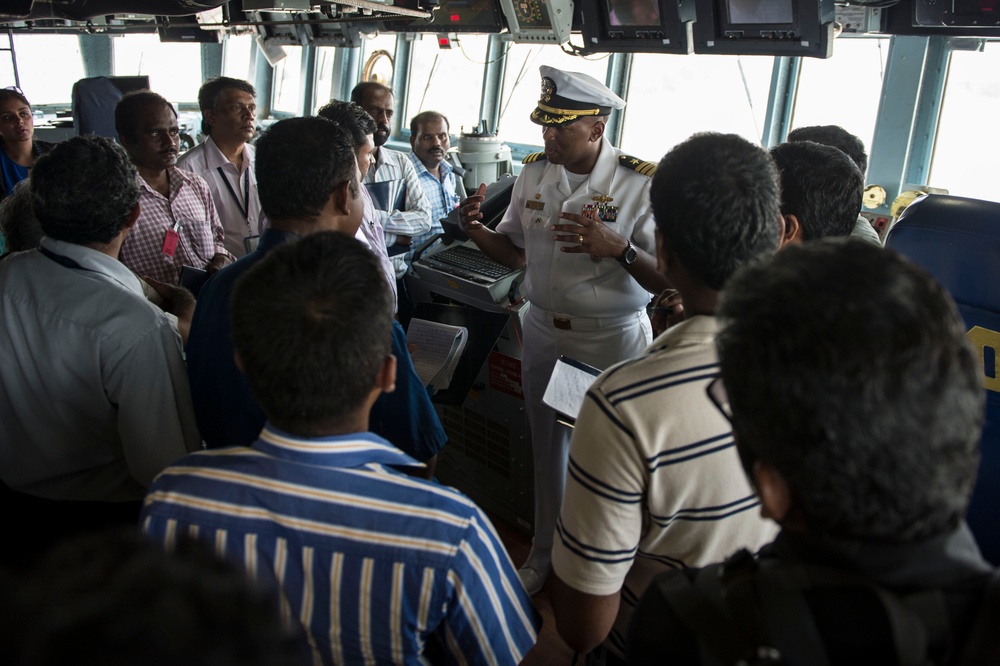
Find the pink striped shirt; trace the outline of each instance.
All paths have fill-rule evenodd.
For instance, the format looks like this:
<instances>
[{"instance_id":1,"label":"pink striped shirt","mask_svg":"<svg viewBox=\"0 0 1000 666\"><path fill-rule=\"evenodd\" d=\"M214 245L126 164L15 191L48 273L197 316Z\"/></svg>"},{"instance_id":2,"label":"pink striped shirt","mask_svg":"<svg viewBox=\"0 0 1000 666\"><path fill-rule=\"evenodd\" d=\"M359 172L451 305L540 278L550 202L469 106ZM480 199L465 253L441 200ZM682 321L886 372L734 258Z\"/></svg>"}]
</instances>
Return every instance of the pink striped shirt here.
<instances>
[{"instance_id":1,"label":"pink striped shirt","mask_svg":"<svg viewBox=\"0 0 1000 666\"><path fill-rule=\"evenodd\" d=\"M168 169L169 185L169 198L154 190L140 177L140 215L121 247L120 260L140 276L148 276L168 284L177 284L183 264L203 269L217 253L232 258L224 246L224 232L207 184L200 176L172 167ZM179 240L172 257L163 252L167 231L176 226Z\"/></svg>"}]
</instances>

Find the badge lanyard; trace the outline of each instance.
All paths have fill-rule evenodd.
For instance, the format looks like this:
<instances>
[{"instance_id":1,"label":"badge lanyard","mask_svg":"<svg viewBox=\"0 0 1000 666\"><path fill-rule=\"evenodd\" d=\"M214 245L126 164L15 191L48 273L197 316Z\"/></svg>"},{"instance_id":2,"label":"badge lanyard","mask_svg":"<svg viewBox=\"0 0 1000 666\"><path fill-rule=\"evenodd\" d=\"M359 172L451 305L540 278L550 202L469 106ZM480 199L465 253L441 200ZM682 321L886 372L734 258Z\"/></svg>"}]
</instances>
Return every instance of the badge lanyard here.
<instances>
[{"instance_id":1,"label":"badge lanyard","mask_svg":"<svg viewBox=\"0 0 1000 666\"><path fill-rule=\"evenodd\" d=\"M58 254L40 246L39 249L40 253L51 260L67 268L97 273L100 272L84 267L74 260L63 255Z\"/></svg>"},{"instance_id":2,"label":"badge lanyard","mask_svg":"<svg viewBox=\"0 0 1000 666\"><path fill-rule=\"evenodd\" d=\"M243 184L244 203L241 203L227 176L226 176L221 165L216 168L222 178L231 197L246 220L248 229L252 234L253 230L249 218L248 208L249 200L249 168L245 169L244 173Z\"/></svg>"}]
</instances>

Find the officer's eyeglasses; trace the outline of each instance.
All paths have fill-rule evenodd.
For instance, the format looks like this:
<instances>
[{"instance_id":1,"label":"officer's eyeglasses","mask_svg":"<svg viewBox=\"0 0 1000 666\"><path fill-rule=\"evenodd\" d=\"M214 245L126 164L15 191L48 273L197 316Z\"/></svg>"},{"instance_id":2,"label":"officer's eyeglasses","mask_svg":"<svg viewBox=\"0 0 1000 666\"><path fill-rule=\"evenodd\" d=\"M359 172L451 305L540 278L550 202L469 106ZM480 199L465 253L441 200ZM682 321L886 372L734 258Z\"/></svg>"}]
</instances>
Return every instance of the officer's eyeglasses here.
<instances>
[{"instance_id":1,"label":"officer's eyeglasses","mask_svg":"<svg viewBox=\"0 0 1000 666\"><path fill-rule=\"evenodd\" d=\"M731 408L729 397L721 377L718 377L709 383L706 389L707 396L723 416L731 423L733 422L733 414Z\"/></svg>"}]
</instances>

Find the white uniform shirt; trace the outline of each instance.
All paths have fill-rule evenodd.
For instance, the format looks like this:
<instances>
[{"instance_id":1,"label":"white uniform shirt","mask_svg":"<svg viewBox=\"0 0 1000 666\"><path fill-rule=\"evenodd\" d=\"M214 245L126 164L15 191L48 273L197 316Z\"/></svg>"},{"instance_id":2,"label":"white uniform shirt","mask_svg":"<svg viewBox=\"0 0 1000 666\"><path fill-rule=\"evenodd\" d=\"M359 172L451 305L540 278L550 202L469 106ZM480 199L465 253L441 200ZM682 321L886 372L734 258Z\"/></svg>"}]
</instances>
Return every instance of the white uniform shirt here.
<instances>
[{"instance_id":1,"label":"white uniform shirt","mask_svg":"<svg viewBox=\"0 0 1000 666\"><path fill-rule=\"evenodd\" d=\"M593 170L580 186L573 188L564 167L541 160L524 166L514 186L510 205L497 229L525 251L527 264L525 284L528 298L532 305L551 312L582 317L616 317L638 312L648 303L650 296L616 260L607 258L595 263L587 253L565 253L559 250L567 243L554 241L550 225L570 222L559 218L559 212L583 213L585 206L607 206L603 217L611 228L649 253L655 253L655 226L649 196L651 178L619 164L620 152L603 138L602 148ZM614 214L614 221L605 219Z\"/></svg>"}]
</instances>

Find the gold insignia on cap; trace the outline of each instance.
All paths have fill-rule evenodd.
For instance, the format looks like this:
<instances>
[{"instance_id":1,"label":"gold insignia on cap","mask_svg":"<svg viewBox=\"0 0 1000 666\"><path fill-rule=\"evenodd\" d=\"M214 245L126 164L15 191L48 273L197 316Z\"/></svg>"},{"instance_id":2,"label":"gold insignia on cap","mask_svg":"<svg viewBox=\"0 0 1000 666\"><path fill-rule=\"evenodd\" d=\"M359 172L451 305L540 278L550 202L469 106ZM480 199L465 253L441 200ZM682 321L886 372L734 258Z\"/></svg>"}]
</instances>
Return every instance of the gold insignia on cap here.
<instances>
[{"instance_id":1,"label":"gold insignia on cap","mask_svg":"<svg viewBox=\"0 0 1000 666\"><path fill-rule=\"evenodd\" d=\"M540 100L547 103L551 101L551 97L556 91L556 87L554 81L548 77L543 77L541 81L541 93Z\"/></svg>"}]
</instances>

